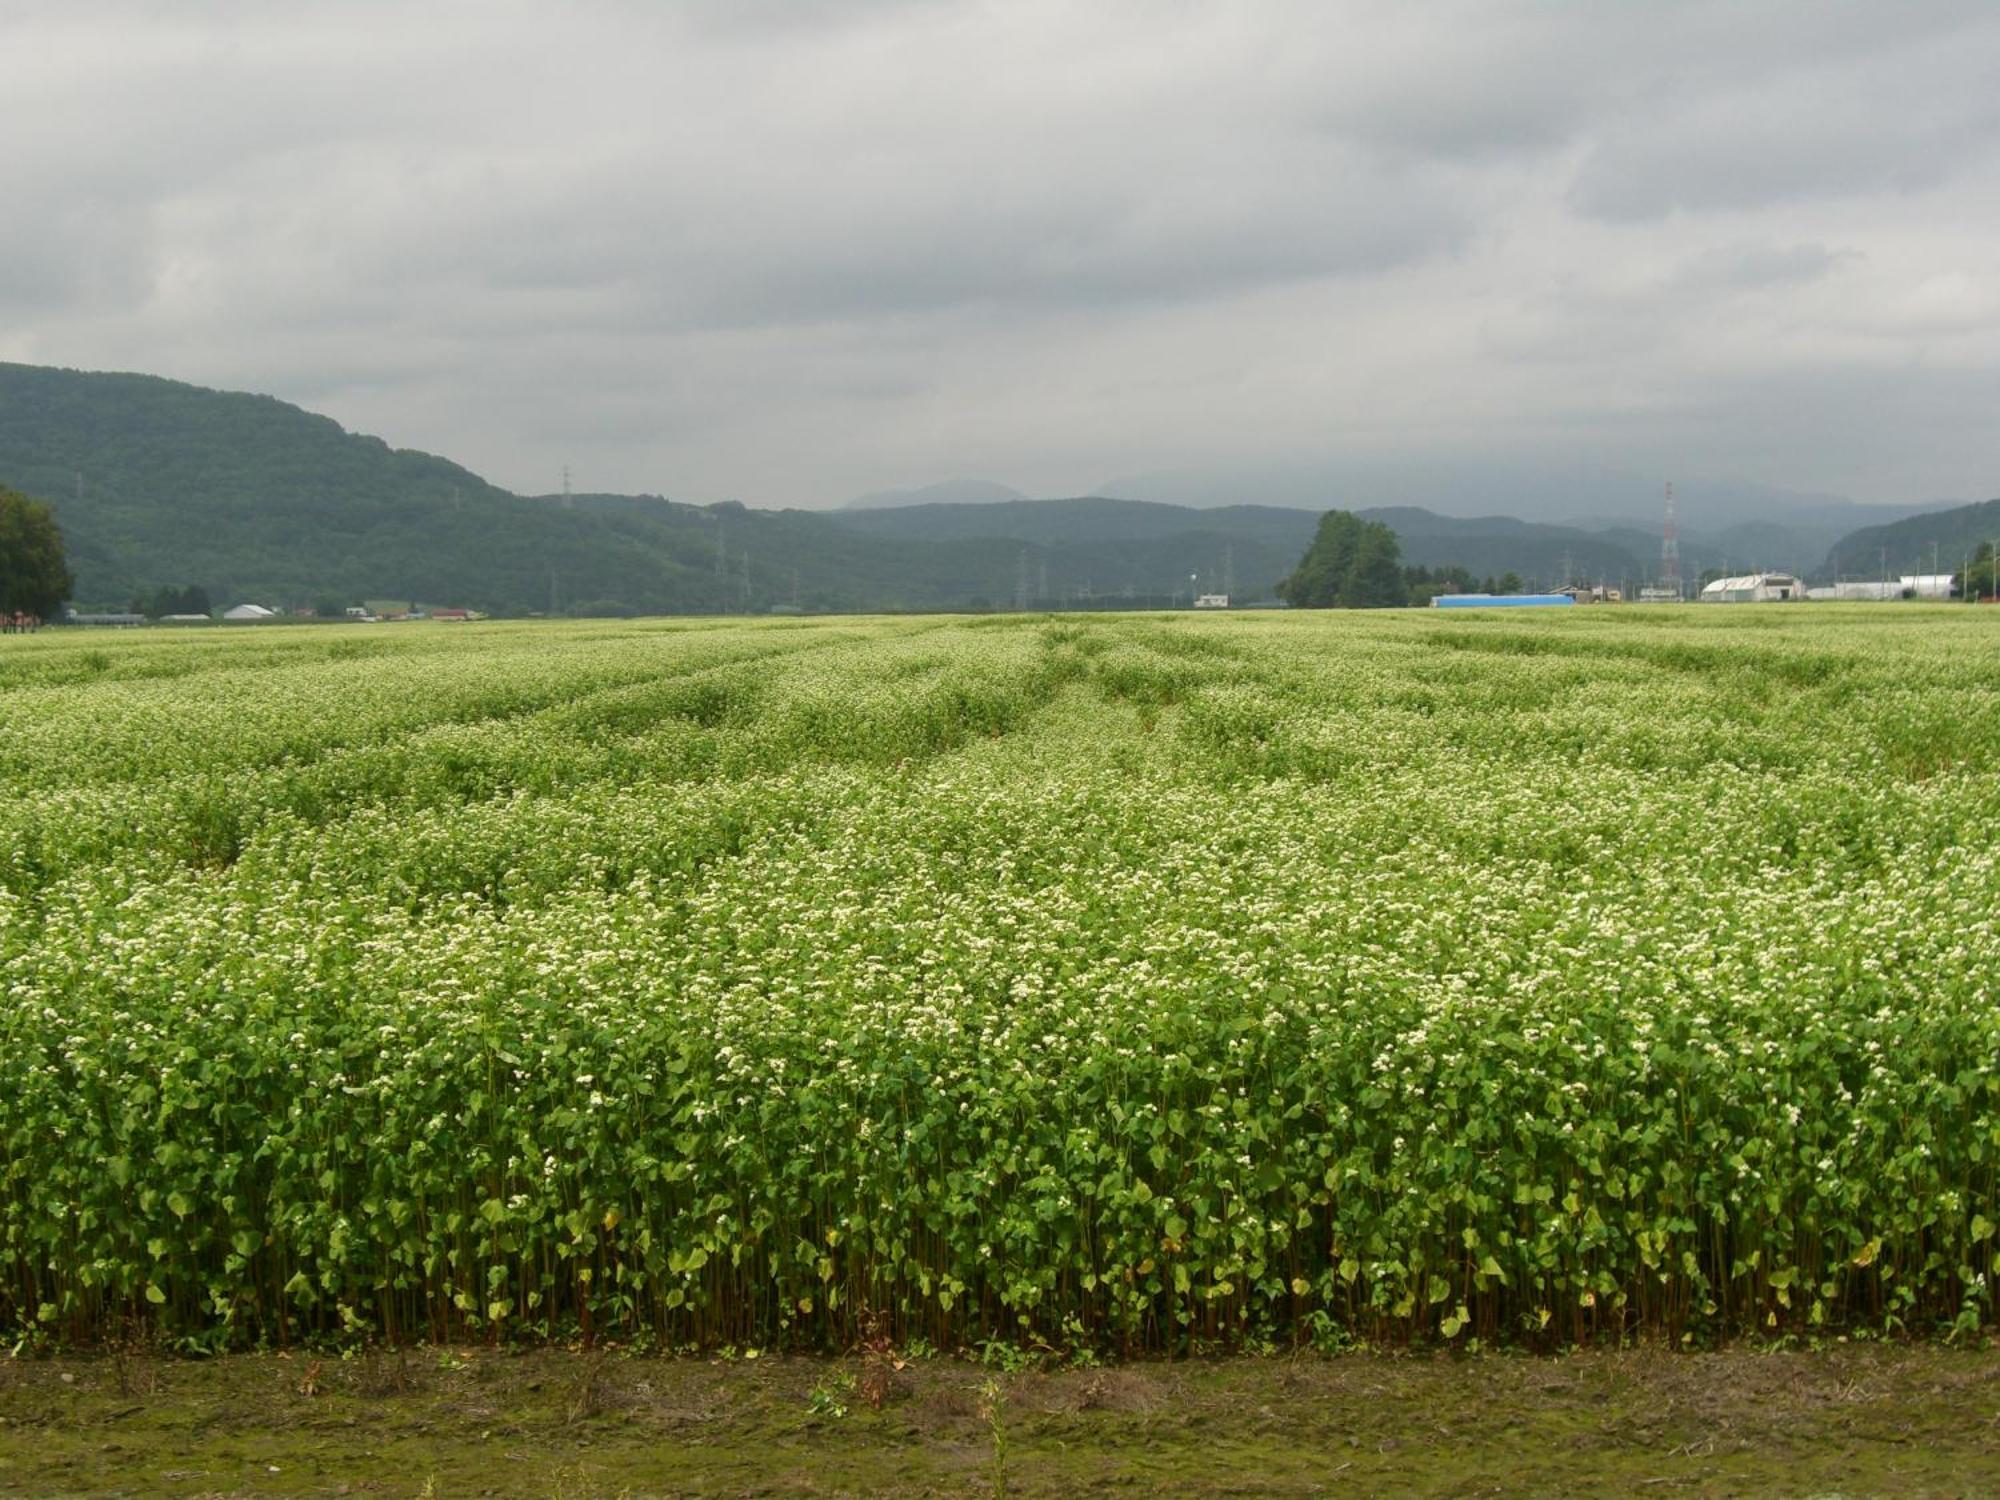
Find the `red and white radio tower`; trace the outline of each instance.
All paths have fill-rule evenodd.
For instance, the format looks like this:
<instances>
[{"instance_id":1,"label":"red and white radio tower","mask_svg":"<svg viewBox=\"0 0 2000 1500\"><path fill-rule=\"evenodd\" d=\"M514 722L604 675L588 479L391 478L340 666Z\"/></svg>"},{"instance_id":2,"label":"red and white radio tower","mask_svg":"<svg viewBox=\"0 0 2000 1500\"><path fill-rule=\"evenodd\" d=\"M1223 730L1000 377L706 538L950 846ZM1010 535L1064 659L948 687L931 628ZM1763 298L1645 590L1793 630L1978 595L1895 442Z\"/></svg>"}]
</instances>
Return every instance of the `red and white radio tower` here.
<instances>
[{"instance_id":1,"label":"red and white radio tower","mask_svg":"<svg viewBox=\"0 0 2000 1500\"><path fill-rule=\"evenodd\" d=\"M1684 597L1680 566L1680 559L1677 528L1675 516L1673 485L1670 480L1665 486L1665 509L1662 540L1661 567L1661 583L1663 590L1670 590L1676 599Z\"/></svg>"}]
</instances>

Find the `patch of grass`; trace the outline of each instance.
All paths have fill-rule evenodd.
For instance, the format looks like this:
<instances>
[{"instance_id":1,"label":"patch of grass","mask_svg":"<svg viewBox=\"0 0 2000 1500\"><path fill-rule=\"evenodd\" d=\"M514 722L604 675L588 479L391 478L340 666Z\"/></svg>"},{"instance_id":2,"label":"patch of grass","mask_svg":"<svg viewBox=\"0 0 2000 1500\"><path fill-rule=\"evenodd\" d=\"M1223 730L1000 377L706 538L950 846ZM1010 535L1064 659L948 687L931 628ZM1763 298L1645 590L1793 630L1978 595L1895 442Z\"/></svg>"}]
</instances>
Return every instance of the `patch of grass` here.
<instances>
[{"instance_id":1,"label":"patch of grass","mask_svg":"<svg viewBox=\"0 0 2000 1500\"><path fill-rule=\"evenodd\" d=\"M881 1408L850 1401L860 1362L816 1360L702 1361L546 1350L524 1355L464 1348L447 1361L413 1357L393 1389L363 1359L327 1360L311 1382L306 1359L252 1354L199 1362L158 1361L147 1394L127 1394L109 1357L0 1362L0 1494L518 1496L888 1493L1060 1496L1097 1487L1147 1485L1170 1493L1638 1494L1656 1487L1703 1494L1975 1495L2000 1484L2000 1351L1837 1344L1815 1352L1733 1349L1696 1356L1646 1348L1550 1357L1417 1358L1379 1354L1135 1364L1111 1369L1002 1374L964 1360L913 1362ZM845 1408L839 1421L813 1405L821 1392ZM588 1414L577 1416L580 1389L593 1392Z\"/></svg>"}]
</instances>

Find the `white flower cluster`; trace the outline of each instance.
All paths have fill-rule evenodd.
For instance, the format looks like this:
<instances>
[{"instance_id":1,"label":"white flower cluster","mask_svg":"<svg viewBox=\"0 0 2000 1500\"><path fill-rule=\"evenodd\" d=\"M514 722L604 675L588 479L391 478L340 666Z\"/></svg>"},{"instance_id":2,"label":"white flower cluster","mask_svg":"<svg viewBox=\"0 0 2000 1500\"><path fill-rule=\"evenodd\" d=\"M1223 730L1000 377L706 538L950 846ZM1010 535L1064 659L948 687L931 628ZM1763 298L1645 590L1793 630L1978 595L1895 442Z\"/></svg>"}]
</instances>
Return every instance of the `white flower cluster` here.
<instances>
[{"instance_id":1,"label":"white flower cluster","mask_svg":"<svg viewBox=\"0 0 2000 1500\"><path fill-rule=\"evenodd\" d=\"M1367 1328L1573 1335L1585 1327L1990 1320L2000 1136L2000 670L1995 625L1977 611L1747 611L1476 621L1409 614L497 626L369 639L365 654L320 631L110 642L110 669L77 670L75 642L34 636L0 658L0 1327L90 1338L134 1311L191 1333L278 1339L302 1327L428 1334L622 1328L684 1341L846 1340L862 1307L945 1344L1032 1332L1155 1348L1182 1334L1299 1333L1316 1316Z\"/></svg>"}]
</instances>

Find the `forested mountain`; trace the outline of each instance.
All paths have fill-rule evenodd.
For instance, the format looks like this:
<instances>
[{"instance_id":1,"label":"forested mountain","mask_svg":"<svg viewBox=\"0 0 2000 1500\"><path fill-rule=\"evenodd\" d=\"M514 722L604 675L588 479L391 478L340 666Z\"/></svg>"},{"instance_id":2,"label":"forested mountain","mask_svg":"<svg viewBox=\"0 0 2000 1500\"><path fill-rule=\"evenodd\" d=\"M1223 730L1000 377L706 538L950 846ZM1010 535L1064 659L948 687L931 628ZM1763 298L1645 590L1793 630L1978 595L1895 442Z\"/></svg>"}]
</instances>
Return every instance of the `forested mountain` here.
<instances>
[{"instance_id":1,"label":"forested mountain","mask_svg":"<svg viewBox=\"0 0 2000 1500\"><path fill-rule=\"evenodd\" d=\"M594 596L660 591L662 561L605 524L507 493L444 459L345 432L335 423L268 397L219 392L147 376L0 365L0 475L53 505L69 546L80 601L109 604L163 585L198 584L220 600L308 601L319 598L402 597L512 610L547 603L552 575L588 585Z\"/></svg>"},{"instance_id":2,"label":"forested mountain","mask_svg":"<svg viewBox=\"0 0 2000 1500\"><path fill-rule=\"evenodd\" d=\"M193 585L220 605L251 600L279 607L400 599L513 613L679 612L1088 606L1165 603L1194 589L1265 600L1304 555L1322 511L1259 504L1202 508L1099 497L1032 501L978 481L900 493L946 499L822 512L683 505L657 496L579 495L570 500L515 495L438 456L389 446L270 397L214 391L154 377L0 364L0 482L50 503L67 540L80 603L111 606ZM1637 580L1657 568L1657 539L1637 527L1601 530L1523 522L1510 517L1450 518L1417 507L1363 508L1331 495L1326 502L1395 529L1405 564L1431 568L1460 564L1477 577L1513 574L1536 586L1572 579ZM1894 565L1907 572L1935 538L1949 564L1961 540L1983 537L1996 502L1868 530L1841 544L1854 557L1893 536ZM1726 550L1691 536L1683 545L1684 570L1798 561L1752 554L1785 548L1782 532L1754 536L1751 522Z\"/></svg>"},{"instance_id":3,"label":"forested mountain","mask_svg":"<svg viewBox=\"0 0 2000 1500\"><path fill-rule=\"evenodd\" d=\"M572 503L515 495L444 459L388 445L269 397L219 392L144 375L103 374L0 363L0 475L13 487L51 503L68 543L80 602L111 605L167 587L200 586L219 603L246 600L282 605L404 599L502 612L714 611L794 604L810 609L942 607L1013 589L1020 547L1006 544L911 545L849 533L817 514L679 505L658 497L577 496Z\"/></svg>"},{"instance_id":4,"label":"forested mountain","mask_svg":"<svg viewBox=\"0 0 2000 1500\"><path fill-rule=\"evenodd\" d=\"M1417 507L1387 507L1356 511L1362 519L1386 524L1397 534L1405 563L1434 567L1460 563L1478 575L1514 573L1531 586L1550 587L1577 580L1606 580L1615 586L1624 578L1637 579L1648 570L1631 551L1603 535L1573 527L1526 522L1503 516L1468 518L1445 517Z\"/></svg>"},{"instance_id":5,"label":"forested mountain","mask_svg":"<svg viewBox=\"0 0 2000 1500\"><path fill-rule=\"evenodd\" d=\"M1888 524L1868 527L1847 534L1833 545L1819 571L1822 577L1874 578L1881 575L1928 574L1934 570L1954 574L1981 543L2000 539L2000 498L1922 514Z\"/></svg>"},{"instance_id":6,"label":"forested mountain","mask_svg":"<svg viewBox=\"0 0 2000 1500\"><path fill-rule=\"evenodd\" d=\"M1162 587L1173 588L1176 560L1183 588L1189 571L1199 572L1201 589L1222 589L1225 577L1234 580L1229 592L1244 597L1268 597L1275 582L1292 571L1311 542L1322 512L1278 506L1240 505L1202 508L1102 497L978 504L917 505L839 513L840 524L884 538L936 541L1001 536L1040 548L1069 575L1118 589L1127 574L1159 573ZM1632 550L1610 537L1578 528L1522 522L1509 517L1455 518L1414 507L1356 508L1359 518L1386 523L1397 533L1405 563L1421 566L1463 565L1479 576L1509 573L1549 586L1562 582L1565 565L1575 579L1637 579L1647 570Z\"/></svg>"},{"instance_id":7,"label":"forested mountain","mask_svg":"<svg viewBox=\"0 0 2000 1500\"><path fill-rule=\"evenodd\" d=\"M805 609L927 608L1169 601L1198 573L1205 588L1264 598L1302 553L1317 516L1262 506L1206 511L1100 500L911 506L834 514L678 504L656 496L577 495L572 501L515 495L442 458L389 446L270 397L219 392L159 378L0 364L0 479L52 504L69 546L80 603L108 606L194 585L220 604L249 600L282 607L393 599L468 606L500 613Z\"/></svg>"}]
</instances>

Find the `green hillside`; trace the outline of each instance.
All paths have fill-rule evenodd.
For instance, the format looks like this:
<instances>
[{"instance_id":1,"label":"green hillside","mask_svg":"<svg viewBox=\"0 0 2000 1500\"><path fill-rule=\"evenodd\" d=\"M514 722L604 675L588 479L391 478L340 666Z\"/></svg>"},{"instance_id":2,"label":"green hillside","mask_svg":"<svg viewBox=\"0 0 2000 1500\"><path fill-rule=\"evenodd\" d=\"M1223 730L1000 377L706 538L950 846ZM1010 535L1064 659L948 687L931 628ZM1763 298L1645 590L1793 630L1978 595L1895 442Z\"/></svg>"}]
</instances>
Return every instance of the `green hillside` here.
<instances>
[{"instance_id":1,"label":"green hillside","mask_svg":"<svg viewBox=\"0 0 2000 1500\"><path fill-rule=\"evenodd\" d=\"M1884 573L1895 575L1939 572L1956 573L1981 542L2000 540L2000 498L1918 515L1887 524L1868 527L1847 534L1831 548L1819 574L1830 579L1840 576L1874 578Z\"/></svg>"},{"instance_id":2,"label":"green hillside","mask_svg":"<svg viewBox=\"0 0 2000 1500\"><path fill-rule=\"evenodd\" d=\"M1291 571L1311 541L1321 512L1286 507L1243 505L1202 508L1102 497L1055 500L913 505L838 513L840 525L879 537L912 540L1006 538L1038 549L1067 584L1092 580L1120 588L1128 575L1155 579L1152 588L1185 588L1188 572L1198 571L1204 583L1233 574L1233 594L1268 598L1271 584ZM1405 563L1436 568L1458 563L1479 576L1512 573L1549 586L1561 582L1566 559L1573 578L1637 579L1646 570L1622 540L1576 527L1524 522L1510 517L1456 518L1414 507L1360 508L1355 514L1387 524L1397 533Z\"/></svg>"},{"instance_id":3,"label":"green hillside","mask_svg":"<svg viewBox=\"0 0 2000 1500\"><path fill-rule=\"evenodd\" d=\"M1615 585L1622 579L1638 579L1646 570L1630 551L1615 540L1579 528L1522 521L1505 515L1470 518L1445 517L1418 507L1389 507L1358 511L1363 519L1382 522L1397 533L1405 562L1434 567L1458 563L1480 576L1513 572L1530 585L1548 587L1579 579L1606 580Z\"/></svg>"},{"instance_id":4,"label":"green hillside","mask_svg":"<svg viewBox=\"0 0 2000 1500\"><path fill-rule=\"evenodd\" d=\"M1218 582L1235 559L1242 592L1262 596L1294 563L1314 518L1292 511L1254 520L1154 506L1165 518L1096 528L1086 546L1071 546L1057 508L1029 525L936 527L870 526L864 516L681 505L656 496L579 495L571 502L515 495L442 458L389 446L271 397L221 392L149 376L0 364L0 478L53 505L70 549L81 604L114 607L163 587L198 584L219 602L255 601L279 607L402 598L516 614L555 608L564 613L955 608L1014 603L1166 602L1196 570ZM977 505L966 512L1024 509Z\"/></svg>"},{"instance_id":5,"label":"green hillside","mask_svg":"<svg viewBox=\"0 0 2000 1500\"><path fill-rule=\"evenodd\" d=\"M219 392L153 377L0 365L0 470L14 486L51 502L69 543L80 601L106 604L161 585L198 582L218 598L302 602L318 598L408 597L512 611L547 603L551 572L601 596L624 590L658 596L673 582L660 557L630 550L610 528L504 492L444 458L390 447L269 397Z\"/></svg>"},{"instance_id":6,"label":"green hillside","mask_svg":"<svg viewBox=\"0 0 2000 1500\"><path fill-rule=\"evenodd\" d=\"M154 377L0 364L0 474L14 487L51 503L68 540L80 602L113 606L162 586L199 584L219 601L251 600L277 605L403 598L518 614L555 607L562 612L763 610L792 602L809 609L939 607L1012 585L1019 547L985 544L912 546L852 534L813 514L679 505L658 497L578 496L572 504L511 494L444 458L389 446L270 397L220 392Z\"/></svg>"},{"instance_id":7,"label":"green hillside","mask_svg":"<svg viewBox=\"0 0 2000 1500\"><path fill-rule=\"evenodd\" d=\"M578 495L572 501L515 495L438 456L395 448L270 397L220 392L159 378L0 364L0 482L51 503L69 544L80 604L115 607L163 588L197 585L219 604L247 601L282 607L406 599L500 614L861 610L1127 606L1185 601L1191 587L1259 601L1295 567L1314 533L1318 511L1253 505L1200 508L1098 497L893 505L828 513L679 504L657 496ZM1489 517L1462 519L1402 506L1356 511L1397 531L1405 563L1433 568L1460 564L1478 578L1512 573L1542 587L1570 578L1634 580L1646 574L1653 547L1644 536ZM1684 549L1691 571L1707 564L1696 544Z\"/></svg>"}]
</instances>

